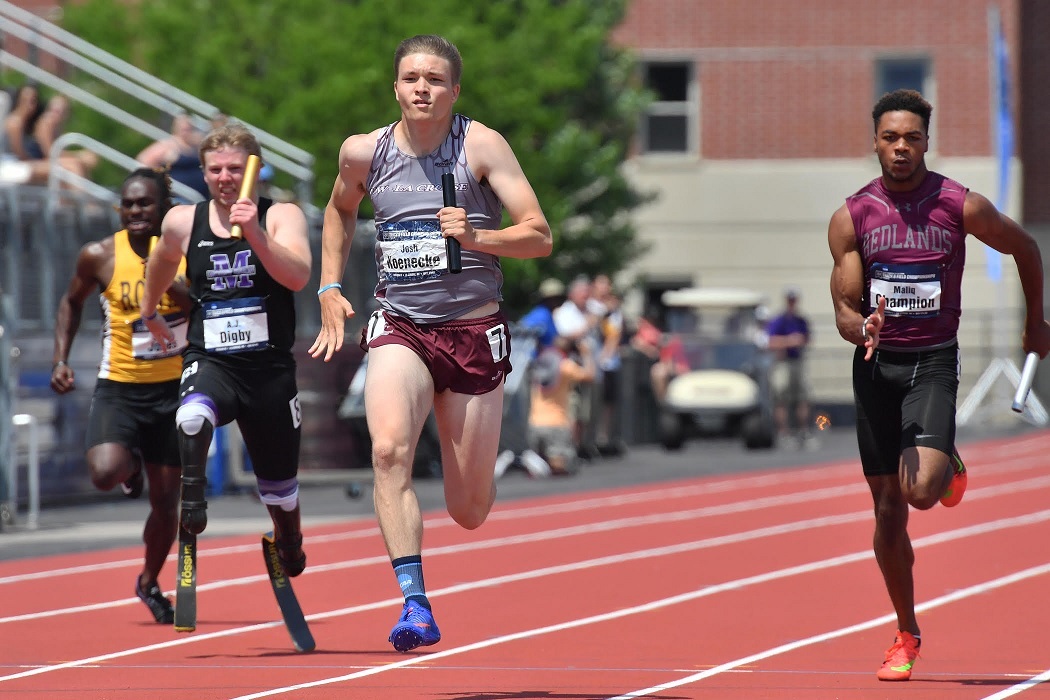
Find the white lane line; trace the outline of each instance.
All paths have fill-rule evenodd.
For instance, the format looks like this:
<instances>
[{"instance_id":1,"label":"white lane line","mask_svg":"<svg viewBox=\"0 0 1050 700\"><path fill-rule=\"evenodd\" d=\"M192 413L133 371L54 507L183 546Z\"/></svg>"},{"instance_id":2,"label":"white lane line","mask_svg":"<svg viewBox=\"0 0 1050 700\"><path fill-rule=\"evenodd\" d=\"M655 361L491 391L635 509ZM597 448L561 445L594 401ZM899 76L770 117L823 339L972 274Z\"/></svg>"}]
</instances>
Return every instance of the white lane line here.
<instances>
[{"instance_id":1,"label":"white lane line","mask_svg":"<svg viewBox=\"0 0 1050 700\"><path fill-rule=\"evenodd\" d=\"M513 545L539 542L629 528L731 514L842 497L852 493L867 490L862 485L854 484L769 497L681 511L618 519L527 534L490 539L426 549L423 553L429 557L498 548ZM106 602L0 617L0 624L11 623L100 610L115 607L141 604L136 596ZM970 501L1050 487L1050 475L973 490L966 495ZM305 574L315 574L389 563L385 554L370 557L307 567ZM202 592L258 583L267 580L266 576L258 574L201 584L197 590ZM850 516L870 516L870 511L865 510Z\"/></svg>"},{"instance_id":2,"label":"white lane line","mask_svg":"<svg viewBox=\"0 0 1050 700\"><path fill-rule=\"evenodd\" d=\"M838 463L833 463L827 467L811 468L791 472L779 471L775 473L732 478L713 482L652 488L616 495L579 498L560 503L518 507L501 507L498 503L487 521L511 521L539 516L603 510L619 506L776 486L785 483L798 484L834 478L833 471L846 468ZM136 558L54 569L0 577L0 585L90 572L121 567L141 567L141 558ZM304 537L307 544L324 543L356 539L380 534L373 517L368 517L368 527L351 531ZM254 553L258 550L257 542L249 545L236 545L199 550L198 554L208 556ZM425 518L425 526L428 530L457 525L447 514ZM324 520L323 524L337 524L341 522L352 525L364 520L363 515L352 518ZM98 533L115 523L101 523L88 526L79 526ZM33 533L15 533L5 537L5 542L22 534L31 538ZM117 524L124 532L130 523L122 522ZM165 561L174 562L177 556L170 554ZM264 531L264 520L259 520L260 533ZM65 527L57 536L69 529ZM304 523L311 522L306 517Z\"/></svg>"},{"instance_id":3,"label":"white lane line","mask_svg":"<svg viewBox=\"0 0 1050 700\"><path fill-rule=\"evenodd\" d=\"M499 502L487 521L509 521L547 515L597 510L624 505L752 489L788 483L797 484L836 478L839 472L856 473L856 464L854 460L831 462L813 467L786 468L754 475L734 477L708 483L703 476L701 483L653 488L642 487L631 493L573 499L565 502L536 506L502 507ZM1043 467L1041 457L1045 453L1047 441L1045 434L1036 434L996 447L997 459L1009 456L1014 461L996 464L996 473L1003 474ZM94 564L61 568L0 577L0 585L85 573L104 569L141 567L141 559L125 559ZM373 525L365 529L306 537L306 544L334 542L378 535L379 529ZM248 544L202 549L198 552L208 557L256 552L257 544ZM425 518L426 529L454 526L455 522L446 515ZM352 525L365 520L363 516L344 519L317 519L329 525L342 522ZM5 542L21 536L34 537L33 533L13 533L5 536ZM119 604L130 604L137 601L133 597ZM166 561L175 562L175 554L170 554ZM124 530L129 524L122 522L119 526ZM104 523L93 527L106 527Z\"/></svg>"},{"instance_id":4,"label":"white lane line","mask_svg":"<svg viewBox=\"0 0 1050 700\"><path fill-rule=\"evenodd\" d=\"M525 631L377 667L351 674L273 690L244 698L264 697L303 688L339 682L472 651L494 645L588 625L642 613L731 590L738 590L758 584L874 558L870 549L705 587L691 592L612 612ZM428 596L435 597L499 585L504 583L542 577L599 566L613 566L627 561L668 555L786 532L796 532L807 527L817 527L870 518L870 512L864 512L821 518L671 546L638 551L581 562L470 582L428 592ZM88 665L195 642L236 635L279 626L283 622L277 621L193 636L52 665L39 667L0 677L2 682ZM975 536L1008 528L1021 527L1050 520L1050 509L1038 512L955 529L913 541L913 548ZM314 620L343 616L363 611L402 605L403 599L398 597L343 609L308 615L307 620Z\"/></svg>"},{"instance_id":5,"label":"white lane line","mask_svg":"<svg viewBox=\"0 0 1050 700\"><path fill-rule=\"evenodd\" d=\"M1044 682L1050 681L1050 670L1032 677L1020 683L992 695L987 696L982 700L1001 700L1018 694L1035 687Z\"/></svg>"},{"instance_id":6,"label":"white lane line","mask_svg":"<svg viewBox=\"0 0 1050 700\"><path fill-rule=\"evenodd\" d=\"M798 649L870 629L896 621L895 612L873 619L782 645L716 666L710 669L668 682L613 697L607 700L629 700L648 696L667 690L691 684L728 671ZM1021 581L1050 573L1050 563L1048 563L968 587L914 606L919 613L967 598L986 593Z\"/></svg>"},{"instance_id":7,"label":"white lane line","mask_svg":"<svg viewBox=\"0 0 1050 700\"><path fill-rule=\"evenodd\" d=\"M737 502L682 511L616 519L525 534L475 541L467 543L425 549L423 554L429 557L498 548L511 545L532 543L604 532L739 513L774 507L838 498L867 489L861 485L855 484ZM92 611L116 606L140 604L137 596L100 603L0 617L0 624ZM311 565L303 575L315 574L390 562L386 554L321 565ZM256 583L267 580L267 576L259 574L202 584L196 589L200 592Z\"/></svg>"},{"instance_id":8,"label":"white lane line","mask_svg":"<svg viewBox=\"0 0 1050 700\"><path fill-rule=\"evenodd\" d=\"M690 592L611 612L502 636L483 641L339 676L277 688L237 697L231 700L253 700L315 687L348 681L505 643L599 623L647 612L727 591L735 591L758 584L844 565L873 557L872 551L864 551L791 567L703 588ZM895 615L890 614L856 625L783 646L708 670L674 682L637 692L645 694L690 683L791 649L869 628L895 620ZM1050 563L1039 566L951 593L916 606L917 612L992 590L1022 580L1050 572ZM931 538L941 542L1007 527L1022 526L1050 519L1050 511L1042 511L1031 516L1021 516L989 523L914 541L913 547L926 546ZM640 695L627 695L620 698L642 697Z\"/></svg>"}]
</instances>

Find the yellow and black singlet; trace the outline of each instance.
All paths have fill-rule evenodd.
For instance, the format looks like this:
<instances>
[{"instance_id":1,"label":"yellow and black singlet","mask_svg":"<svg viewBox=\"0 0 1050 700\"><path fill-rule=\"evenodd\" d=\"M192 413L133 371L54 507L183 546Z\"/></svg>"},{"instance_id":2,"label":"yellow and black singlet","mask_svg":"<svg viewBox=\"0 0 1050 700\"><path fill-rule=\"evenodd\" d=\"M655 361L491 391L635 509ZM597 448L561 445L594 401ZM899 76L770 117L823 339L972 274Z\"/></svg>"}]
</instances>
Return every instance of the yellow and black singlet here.
<instances>
[{"instance_id":1,"label":"yellow and black singlet","mask_svg":"<svg viewBox=\"0 0 1050 700\"><path fill-rule=\"evenodd\" d=\"M112 279L98 297L103 316L102 339L102 354L98 378L120 382L146 384L170 381L180 377L182 368L181 352L186 346L186 318L167 294L163 295L158 310L165 317L175 336L175 343L166 348L155 342L141 319L140 300L144 290L145 260L131 248L128 231L124 230L114 233L114 266ZM177 276L185 276L185 259L179 265Z\"/></svg>"}]
</instances>

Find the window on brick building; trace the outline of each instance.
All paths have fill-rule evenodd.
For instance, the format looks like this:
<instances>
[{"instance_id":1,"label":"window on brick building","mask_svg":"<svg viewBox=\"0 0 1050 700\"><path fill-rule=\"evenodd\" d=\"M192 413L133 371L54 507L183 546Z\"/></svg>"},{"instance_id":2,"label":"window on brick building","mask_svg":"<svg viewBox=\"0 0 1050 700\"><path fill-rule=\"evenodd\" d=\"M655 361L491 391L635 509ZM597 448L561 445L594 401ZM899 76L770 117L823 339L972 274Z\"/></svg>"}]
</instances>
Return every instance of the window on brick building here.
<instances>
[{"instance_id":1,"label":"window on brick building","mask_svg":"<svg viewBox=\"0 0 1050 700\"><path fill-rule=\"evenodd\" d=\"M693 90L693 64L686 62L662 62L645 62L642 67L645 87L653 93L654 98L642 120L640 138L640 148L643 153L685 153L693 151L693 136L696 131L692 96Z\"/></svg>"},{"instance_id":2,"label":"window on brick building","mask_svg":"<svg viewBox=\"0 0 1050 700\"><path fill-rule=\"evenodd\" d=\"M884 94L897 89L914 89L926 95L929 93L930 63L926 58L886 58L877 60L875 66L875 83L876 93L874 97L876 100Z\"/></svg>"}]
</instances>

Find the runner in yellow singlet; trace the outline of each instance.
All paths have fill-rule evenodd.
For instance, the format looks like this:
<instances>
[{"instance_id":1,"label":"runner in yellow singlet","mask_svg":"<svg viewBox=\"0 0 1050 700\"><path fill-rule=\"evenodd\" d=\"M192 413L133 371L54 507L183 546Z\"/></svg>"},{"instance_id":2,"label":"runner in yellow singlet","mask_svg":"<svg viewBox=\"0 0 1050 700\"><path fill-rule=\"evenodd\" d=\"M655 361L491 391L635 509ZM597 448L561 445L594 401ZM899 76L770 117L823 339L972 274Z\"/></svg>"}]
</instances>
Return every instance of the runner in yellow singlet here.
<instances>
[{"instance_id":1,"label":"runner in yellow singlet","mask_svg":"<svg viewBox=\"0 0 1050 700\"><path fill-rule=\"evenodd\" d=\"M140 318L145 266L152 238L159 235L162 218L171 205L170 181L165 173L144 168L132 172L122 185L120 207L122 230L81 248L69 287L59 303L56 321L51 388L60 395L76 389L75 372L68 362L71 347L80 324L85 301L96 289L103 319L102 354L89 414L86 460L92 483L105 492L120 484L126 496L137 498L144 489L144 469L149 482L150 512L144 526L145 557L143 567L135 582L135 592L159 623L173 623L173 608L156 581L173 544L177 528L181 470L175 424L188 304L184 283L173 284L160 305L175 333L176 342L163 346L155 342Z\"/></svg>"}]
</instances>

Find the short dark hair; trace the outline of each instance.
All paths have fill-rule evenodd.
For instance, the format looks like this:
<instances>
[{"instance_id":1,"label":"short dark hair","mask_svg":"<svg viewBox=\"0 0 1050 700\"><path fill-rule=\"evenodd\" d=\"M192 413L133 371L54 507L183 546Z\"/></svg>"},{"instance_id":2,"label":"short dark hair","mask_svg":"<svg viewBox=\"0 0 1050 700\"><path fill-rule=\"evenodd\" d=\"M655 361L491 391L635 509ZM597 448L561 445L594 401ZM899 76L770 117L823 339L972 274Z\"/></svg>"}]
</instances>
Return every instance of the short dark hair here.
<instances>
[{"instance_id":1,"label":"short dark hair","mask_svg":"<svg viewBox=\"0 0 1050 700\"><path fill-rule=\"evenodd\" d=\"M408 55L421 54L436 56L448 60L450 67L452 85L459 85L462 72L462 59L459 51L455 45L443 37L436 35L417 35L401 41L395 52L394 61L394 72L396 81L399 74L401 60Z\"/></svg>"},{"instance_id":2,"label":"short dark hair","mask_svg":"<svg viewBox=\"0 0 1050 700\"><path fill-rule=\"evenodd\" d=\"M921 117L925 131L929 134L929 124L933 108L918 91L910 89L899 89L884 94L876 103L872 112L874 127L877 133L880 117L887 112L896 111L906 111L911 112Z\"/></svg>"},{"instance_id":3,"label":"short dark hair","mask_svg":"<svg viewBox=\"0 0 1050 700\"><path fill-rule=\"evenodd\" d=\"M157 187L159 198L159 204L162 218L165 213L173 207L172 195L172 183L167 169L157 169L145 167L141 167L130 172L123 182L122 188L132 181L140 179L153 182Z\"/></svg>"}]
</instances>

